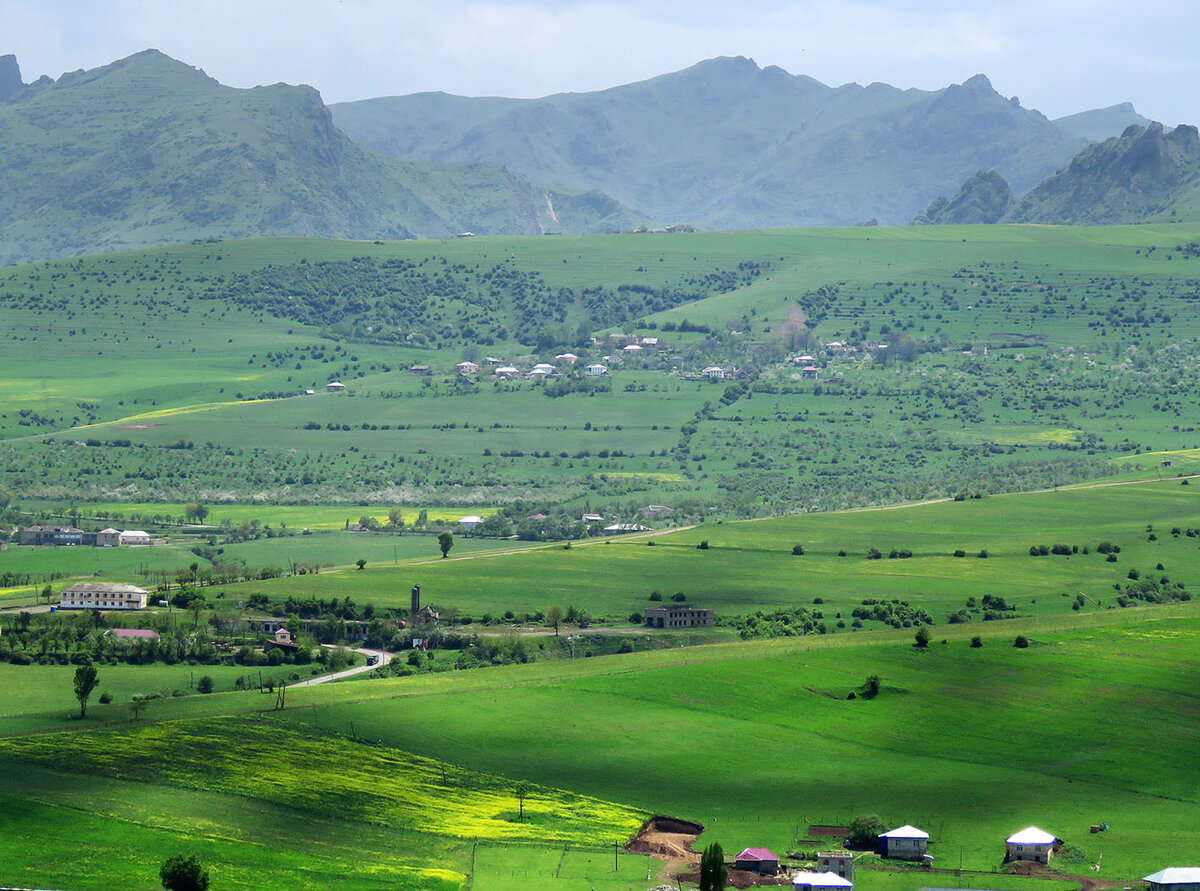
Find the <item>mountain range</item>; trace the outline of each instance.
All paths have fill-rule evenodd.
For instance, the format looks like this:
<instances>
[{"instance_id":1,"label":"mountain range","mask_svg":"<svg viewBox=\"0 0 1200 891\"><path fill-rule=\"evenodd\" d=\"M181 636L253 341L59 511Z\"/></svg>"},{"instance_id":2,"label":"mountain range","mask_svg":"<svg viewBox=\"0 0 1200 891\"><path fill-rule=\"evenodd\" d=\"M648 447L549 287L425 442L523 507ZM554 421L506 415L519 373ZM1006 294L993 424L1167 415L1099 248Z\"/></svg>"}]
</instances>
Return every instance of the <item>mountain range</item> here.
<instances>
[{"instance_id":1,"label":"mountain range","mask_svg":"<svg viewBox=\"0 0 1200 891\"><path fill-rule=\"evenodd\" d=\"M996 92L983 74L936 91L853 84L834 87L741 57L712 59L675 73L605 90L524 100L425 93L327 106L313 87L280 84L237 90L153 49L102 67L24 83L15 57L0 56L0 262L8 263L210 237L297 235L368 239L626 230L676 223L711 228L909 223L915 217L977 221L1004 219L1065 222L1129 221L1169 210L1190 212L1197 181L1185 127L1166 133L1125 103L1052 120ZM1049 186L1058 177L1086 177L1128 150L1166 158L1152 178L1142 171L1093 185ZM966 180L969 194L952 198Z\"/></svg>"},{"instance_id":2,"label":"mountain range","mask_svg":"<svg viewBox=\"0 0 1200 891\"><path fill-rule=\"evenodd\" d=\"M550 229L568 231L624 230L645 221L605 196L580 190L545 190L495 165L400 160L366 149L338 130L315 88L280 84L241 90L223 86L200 71L151 49L103 67L24 84L13 56L0 57L0 209L0 263L76 254L207 237L313 235L340 238L398 238L442 236L464 232L536 234Z\"/></svg>"},{"instance_id":3,"label":"mountain range","mask_svg":"<svg viewBox=\"0 0 1200 891\"><path fill-rule=\"evenodd\" d=\"M773 226L852 225L872 218L881 223L907 223L936 196L950 193L978 169L996 169L1020 195L1068 162L1095 137L1115 135L1131 123L1148 124L1128 104L1055 122L997 93L983 74L937 91L904 90L883 84L830 86L737 56L709 60L672 74L592 93L560 94L532 100L472 98L429 92L331 106L336 125L363 144L397 157L465 163L494 162L534 181L565 187L597 189L652 218L718 228Z\"/></svg>"}]
</instances>

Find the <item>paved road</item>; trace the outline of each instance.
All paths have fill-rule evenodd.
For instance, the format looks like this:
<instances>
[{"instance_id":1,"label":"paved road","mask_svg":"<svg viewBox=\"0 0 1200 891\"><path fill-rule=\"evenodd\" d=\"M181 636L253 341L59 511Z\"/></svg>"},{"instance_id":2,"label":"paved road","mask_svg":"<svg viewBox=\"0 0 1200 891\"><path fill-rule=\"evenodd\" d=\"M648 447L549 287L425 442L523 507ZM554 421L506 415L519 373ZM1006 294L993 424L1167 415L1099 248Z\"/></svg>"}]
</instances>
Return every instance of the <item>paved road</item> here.
<instances>
[{"instance_id":1,"label":"paved road","mask_svg":"<svg viewBox=\"0 0 1200 891\"><path fill-rule=\"evenodd\" d=\"M386 650L378 650L363 648L357 648L352 651L368 656L379 656L379 661L374 665L362 665L331 674L324 675L295 683L290 687L305 687L338 680L371 671L378 667L389 664L394 655Z\"/></svg>"}]
</instances>

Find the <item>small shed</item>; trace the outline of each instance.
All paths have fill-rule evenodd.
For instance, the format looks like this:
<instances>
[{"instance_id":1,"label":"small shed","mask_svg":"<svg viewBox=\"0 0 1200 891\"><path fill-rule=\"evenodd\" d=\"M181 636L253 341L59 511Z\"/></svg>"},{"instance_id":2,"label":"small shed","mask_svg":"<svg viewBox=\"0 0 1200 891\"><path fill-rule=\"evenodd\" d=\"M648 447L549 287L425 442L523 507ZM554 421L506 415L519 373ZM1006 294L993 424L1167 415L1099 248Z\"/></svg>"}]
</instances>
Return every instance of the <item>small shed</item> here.
<instances>
[{"instance_id":1,"label":"small shed","mask_svg":"<svg viewBox=\"0 0 1200 891\"><path fill-rule=\"evenodd\" d=\"M740 870L769 875L773 875L778 872L779 864L779 857L767 848L746 848L736 856L734 868Z\"/></svg>"},{"instance_id":2,"label":"small shed","mask_svg":"<svg viewBox=\"0 0 1200 891\"><path fill-rule=\"evenodd\" d=\"M878 853L885 858L916 861L923 860L927 852L929 835L920 829L907 824L878 836Z\"/></svg>"},{"instance_id":3,"label":"small shed","mask_svg":"<svg viewBox=\"0 0 1200 891\"><path fill-rule=\"evenodd\" d=\"M1200 891L1200 867L1176 867L1161 870L1143 878L1151 891Z\"/></svg>"},{"instance_id":4,"label":"small shed","mask_svg":"<svg viewBox=\"0 0 1200 891\"><path fill-rule=\"evenodd\" d=\"M1006 853L1005 862L1016 861L1024 861L1048 863L1059 840L1054 836L1036 827L1031 826L1011 836L1006 839Z\"/></svg>"},{"instance_id":5,"label":"small shed","mask_svg":"<svg viewBox=\"0 0 1200 891\"><path fill-rule=\"evenodd\" d=\"M832 872L797 872L793 879L794 888L829 889L834 889L834 891L846 891L853 888L853 882Z\"/></svg>"}]
</instances>

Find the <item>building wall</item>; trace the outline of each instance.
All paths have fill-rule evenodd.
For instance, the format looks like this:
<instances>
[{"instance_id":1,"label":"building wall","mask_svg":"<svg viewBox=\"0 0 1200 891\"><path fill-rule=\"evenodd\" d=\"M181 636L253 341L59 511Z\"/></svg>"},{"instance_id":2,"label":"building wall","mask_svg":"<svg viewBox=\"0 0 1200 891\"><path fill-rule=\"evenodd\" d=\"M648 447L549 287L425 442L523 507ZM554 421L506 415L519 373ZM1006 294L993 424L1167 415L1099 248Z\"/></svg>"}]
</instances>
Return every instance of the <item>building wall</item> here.
<instances>
[{"instance_id":1,"label":"building wall","mask_svg":"<svg viewBox=\"0 0 1200 891\"><path fill-rule=\"evenodd\" d=\"M1006 843L1006 861L1024 861L1048 863L1051 855L1051 845L1046 845L1018 844Z\"/></svg>"},{"instance_id":2,"label":"building wall","mask_svg":"<svg viewBox=\"0 0 1200 891\"><path fill-rule=\"evenodd\" d=\"M713 610L688 607L652 607L645 610L644 617L646 626L657 628L708 627L714 625L714 615Z\"/></svg>"},{"instance_id":3,"label":"building wall","mask_svg":"<svg viewBox=\"0 0 1200 891\"><path fill-rule=\"evenodd\" d=\"M884 838L885 845L884 856L891 859L914 860L919 860L923 858L927 849L927 840L921 839Z\"/></svg>"}]
</instances>

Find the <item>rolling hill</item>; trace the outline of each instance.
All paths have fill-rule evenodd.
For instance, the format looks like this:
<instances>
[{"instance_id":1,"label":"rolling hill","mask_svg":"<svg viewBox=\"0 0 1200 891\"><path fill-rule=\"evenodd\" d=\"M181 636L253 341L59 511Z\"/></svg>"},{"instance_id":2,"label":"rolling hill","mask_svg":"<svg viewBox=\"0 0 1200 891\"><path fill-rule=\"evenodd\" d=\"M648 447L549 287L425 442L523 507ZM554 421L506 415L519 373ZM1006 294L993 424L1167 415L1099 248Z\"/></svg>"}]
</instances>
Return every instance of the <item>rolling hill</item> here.
<instances>
[{"instance_id":1,"label":"rolling hill","mask_svg":"<svg viewBox=\"0 0 1200 891\"><path fill-rule=\"evenodd\" d=\"M498 163L536 182L602 191L656 219L695 223L714 228L813 225L852 225L874 217L883 223L907 222L939 195L950 194L975 171L995 168L1021 195L1071 159L1097 131L1113 136L1129 122L1127 114L1086 116L1060 125L996 92L982 74L937 91L903 90L884 84L830 86L740 57L710 59L680 72L593 93L553 95L535 100L466 97L427 93L332 105L336 124L364 144L404 159Z\"/></svg>"},{"instance_id":2,"label":"rolling hill","mask_svg":"<svg viewBox=\"0 0 1200 891\"><path fill-rule=\"evenodd\" d=\"M363 148L337 130L316 89L280 84L244 90L225 87L198 70L151 49L106 66L24 85L12 55L0 62L0 147L6 159L0 174L0 207L5 208L0 233L0 263L215 237L292 234L348 238L402 238L444 236L462 232L526 234L628 228L642 220L604 196L580 190L544 190L494 165L400 161Z\"/></svg>"}]
</instances>

